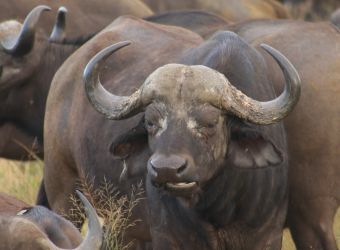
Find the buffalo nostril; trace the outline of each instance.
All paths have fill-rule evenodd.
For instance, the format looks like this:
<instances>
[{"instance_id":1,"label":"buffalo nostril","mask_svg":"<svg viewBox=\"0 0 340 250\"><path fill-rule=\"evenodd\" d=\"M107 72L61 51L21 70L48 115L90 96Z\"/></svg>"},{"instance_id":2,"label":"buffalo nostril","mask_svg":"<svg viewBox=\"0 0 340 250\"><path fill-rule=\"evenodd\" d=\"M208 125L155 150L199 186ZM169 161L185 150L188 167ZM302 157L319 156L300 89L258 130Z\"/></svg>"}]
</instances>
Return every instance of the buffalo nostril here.
<instances>
[{"instance_id":1,"label":"buffalo nostril","mask_svg":"<svg viewBox=\"0 0 340 250\"><path fill-rule=\"evenodd\" d=\"M180 174L184 172L187 167L187 162L185 161L177 170L177 174Z\"/></svg>"}]
</instances>

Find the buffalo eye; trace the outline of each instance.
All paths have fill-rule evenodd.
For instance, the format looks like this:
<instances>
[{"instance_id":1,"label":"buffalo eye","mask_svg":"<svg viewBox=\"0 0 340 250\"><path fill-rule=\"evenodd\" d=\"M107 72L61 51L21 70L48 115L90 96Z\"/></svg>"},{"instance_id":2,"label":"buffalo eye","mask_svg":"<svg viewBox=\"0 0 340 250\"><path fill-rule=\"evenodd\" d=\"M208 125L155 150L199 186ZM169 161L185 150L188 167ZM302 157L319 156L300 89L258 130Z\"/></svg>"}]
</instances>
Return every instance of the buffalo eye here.
<instances>
[{"instance_id":1,"label":"buffalo eye","mask_svg":"<svg viewBox=\"0 0 340 250\"><path fill-rule=\"evenodd\" d=\"M216 123L198 123L195 129L199 134L210 137L211 136L215 134L216 130Z\"/></svg>"},{"instance_id":2,"label":"buffalo eye","mask_svg":"<svg viewBox=\"0 0 340 250\"><path fill-rule=\"evenodd\" d=\"M159 128L158 124L157 126L156 123L152 122L153 121L146 120L145 122L145 126L147 130L147 131L150 135L154 135L157 131Z\"/></svg>"}]
</instances>

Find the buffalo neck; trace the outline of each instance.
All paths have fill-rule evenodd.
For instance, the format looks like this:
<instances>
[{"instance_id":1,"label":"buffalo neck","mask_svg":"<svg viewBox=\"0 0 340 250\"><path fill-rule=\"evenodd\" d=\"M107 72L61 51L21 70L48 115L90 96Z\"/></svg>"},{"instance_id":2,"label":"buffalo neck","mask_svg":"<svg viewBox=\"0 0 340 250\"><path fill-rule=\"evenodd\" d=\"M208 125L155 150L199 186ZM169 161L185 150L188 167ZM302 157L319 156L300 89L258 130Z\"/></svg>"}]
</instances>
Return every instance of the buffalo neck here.
<instances>
[{"instance_id":1,"label":"buffalo neck","mask_svg":"<svg viewBox=\"0 0 340 250\"><path fill-rule=\"evenodd\" d=\"M278 166L265 168L251 169L243 169L233 166L227 159L219 173L202 188L202 193L195 209L202 219L212 224L216 228L223 228L237 222L241 221L250 227L256 227L264 222L267 218L269 213L284 200L286 193L287 163L285 162Z\"/></svg>"}]
</instances>

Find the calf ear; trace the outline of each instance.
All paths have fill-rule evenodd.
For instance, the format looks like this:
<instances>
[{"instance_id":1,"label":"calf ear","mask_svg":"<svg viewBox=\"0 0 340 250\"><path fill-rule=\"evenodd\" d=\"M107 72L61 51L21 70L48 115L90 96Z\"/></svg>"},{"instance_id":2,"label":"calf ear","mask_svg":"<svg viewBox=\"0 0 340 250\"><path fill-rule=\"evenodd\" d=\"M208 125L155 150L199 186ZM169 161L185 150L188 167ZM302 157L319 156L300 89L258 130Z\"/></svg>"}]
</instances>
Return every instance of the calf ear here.
<instances>
[{"instance_id":1,"label":"calf ear","mask_svg":"<svg viewBox=\"0 0 340 250\"><path fill-rule=\"evenodd\" d=\"M145 129L144 123L144 119L142 119L136 126L129 130L125 133L119 136L110 146L110 151L113 155L115 159L119 160L123 160L128 158L131 154L138 150L146 144L147 144L147 133Z\"/></svg>"},{"instance_id":2,"label":"calf ear","mask_svg":"<svg viewBox=\"0 0 340 250\"><path fill-rule=\"evenodd\" d=\"M230 131L230 141L228 149L228 161L232 166L242 168L259 168L272 167L278 165L283 161L283 157L281 152L270 139L266 138L261 132L249 126L242 124L238 123L232 125Z\"/></svg>"}]
</instances>

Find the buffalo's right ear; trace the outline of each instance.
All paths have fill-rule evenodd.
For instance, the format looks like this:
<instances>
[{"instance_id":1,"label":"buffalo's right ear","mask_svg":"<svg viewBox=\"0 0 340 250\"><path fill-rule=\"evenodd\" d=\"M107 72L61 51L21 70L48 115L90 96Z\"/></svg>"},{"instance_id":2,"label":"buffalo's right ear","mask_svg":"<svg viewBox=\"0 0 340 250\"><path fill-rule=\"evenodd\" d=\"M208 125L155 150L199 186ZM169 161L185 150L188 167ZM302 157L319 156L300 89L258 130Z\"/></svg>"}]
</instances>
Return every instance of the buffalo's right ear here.
<instances>
[{"instance_id":1,"label":"buffalo's right ear","mask_svg":"<svg viewBox=\"0 0 340 250\"><path fill-rule=\"evenodd\" d=\"M114 157L114 158L118 160L122 160L126 159L135 152L139 150L144 147L147 143L147 132L144 125L144 119L141 119L139 123L134 127L118 137L111 145L110 147L110 151Z\"/></svg>"}]
</instances>

